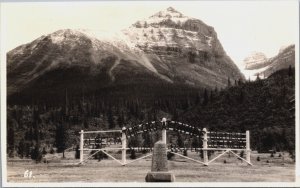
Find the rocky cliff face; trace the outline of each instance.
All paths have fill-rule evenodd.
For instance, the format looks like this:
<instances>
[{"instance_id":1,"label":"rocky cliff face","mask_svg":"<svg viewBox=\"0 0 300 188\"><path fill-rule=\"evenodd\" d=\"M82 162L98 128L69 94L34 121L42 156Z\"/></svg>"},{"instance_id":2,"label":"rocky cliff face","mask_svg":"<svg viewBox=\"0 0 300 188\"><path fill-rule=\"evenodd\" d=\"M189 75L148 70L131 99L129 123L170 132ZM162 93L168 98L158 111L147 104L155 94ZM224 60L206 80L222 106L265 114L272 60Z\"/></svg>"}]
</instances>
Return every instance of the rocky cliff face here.
<instances>
[{"instance_id":1,"label":"rocky cliff face","mask_svg":"<svg viewBox=\"0 0 300 188\"><path fill-rule=\"evenodd\" d=\"M259 75L261 78L265 78L269 76L273 73L281 69L287 68L290 66L294 67L295 65L295 45L291 45L280 48L278 55L275 56L271 58L266 58L266 56L262 53L258 52L251 55L244 60L245 66L245 73L247 74L254 79Z\"/></svg>"},{"instance_id":2,"label":"rocky cliff face","mask_svg":"<svg viewBox=\"0 0 300 188\"><path fill-rule=\"evenodd\" d=\"M215 87L226 87L228 77L235 80L242 79L244 78L237 67L227 55L222 46L213 27L207 25L200 20L188 17L177 11L170 6L167 10L161 11L146 19L137 22L127 29L123 31L132 43L147 54L156 69L163 74L168 76L171 80L180 80L184 79L186 83L196 86Z\"/></svg>"},{"instance_id":3,"label":"rocky cliff face","mask_svg":"<svg viewBox=\"0 0 300 188\"><path fill-rule=\"evenodd\" d=\"M172 8L168 8L144 20L137 22L123 31L119 38L102 40L88 33L74 30L61 30L39 38L30 43L18 47L7 54L7 80L8 96L15 93L32 95L30 93L49 95L64 91L67 87L75 92L83 89L89 91L120 85L144 85L156 83L177 84L198 88L226 87L228 78L237 80L244 78L237 67L226 54L213 28L196 19L185 16Z\"/></svg>"},{"instance_id":4,"label":"rocky cliff face","mask_svg":"<svg viewBox=\"0 0 300 188\"><path fill-rule=\"evenodd\" d=\"M245 67L245 69L249 70L258 69L263 67L266 66L267 58L265 54L261 52L253 52L251 55L244 59Z\"/></svg>"},{"instance_id":5,"label":"rocky cliff face","mask_svg":"<svg viewBox=\"0 0 300 188\"><path fill-rule=\"evenodd\" d=\"M261 73L266 77L270 76L273 73L281 69L288 68L289 66L294 67L295 67L295 45L290 45L280 50L277 56L268 59L268 68Z\"/></svg>"}]
</instances>

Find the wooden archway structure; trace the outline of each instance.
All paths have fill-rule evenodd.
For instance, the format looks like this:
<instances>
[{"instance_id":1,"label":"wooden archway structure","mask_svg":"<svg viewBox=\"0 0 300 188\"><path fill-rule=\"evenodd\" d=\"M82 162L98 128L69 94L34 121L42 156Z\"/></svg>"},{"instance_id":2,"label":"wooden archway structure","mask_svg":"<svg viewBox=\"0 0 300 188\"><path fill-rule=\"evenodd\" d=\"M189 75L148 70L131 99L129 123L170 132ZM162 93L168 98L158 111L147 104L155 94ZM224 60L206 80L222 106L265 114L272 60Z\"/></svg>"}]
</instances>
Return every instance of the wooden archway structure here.
<instances>
[{"instance_id":1,"label":"wooden archway structure","mask_svg":"<svg viewBox=\"0 0 300 188\"><path fill-rule=\"evenodd\" d=\"M97 153L101 151L122 165L125 165L152 155L150 154L132 161L128 162L126 160L126 151L132 148L127 148L127 139L138 135L145 132L149 132L154 131L161 130L162 136L162 141L167 144L167 130L171 130L188 135L197 137L202 139L202 148L200 148L203 152L203 162L169 151L169 152L205 165L207 165L212 162L226 153L231 153L237 156L237 157L251 165L250 156L251 149L250 148L250 132L246 130L246 133L238 133L216 132L208 132L205 128L201 129L190 125L175 121L169 121L165 118L163 118L162 121L155 121L144 123L134 126L128 128L124 127L120 130L102 131L85 131L81 130L80 135L80 164L87 160ZM111 148L110 150L122 150L122 157L121 161L115 158L106 152L107 149L96 148L98 149L84 149L84 134L95 133L109 133L114 132L121 133L122 148ZM223 151L220 155L209 161L208 158L208 150L216 150ZM83 150L96 150L96 153L93 154L86 159L83 159ZM246 159L243 158L234 153L233 151L246 151Z\"/></svg>"}]
</instances>

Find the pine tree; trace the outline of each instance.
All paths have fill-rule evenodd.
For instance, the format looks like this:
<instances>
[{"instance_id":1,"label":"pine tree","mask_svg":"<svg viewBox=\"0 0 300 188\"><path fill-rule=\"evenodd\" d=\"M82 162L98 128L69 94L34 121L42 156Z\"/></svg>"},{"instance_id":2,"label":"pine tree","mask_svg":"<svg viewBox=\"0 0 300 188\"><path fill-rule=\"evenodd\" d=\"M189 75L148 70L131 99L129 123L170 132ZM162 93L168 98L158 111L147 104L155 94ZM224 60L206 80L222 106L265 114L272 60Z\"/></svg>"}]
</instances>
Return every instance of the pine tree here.
<instances>
[{"instance_id":1,"label":"pine tree","mask_svg":"<svg viewBox=\"0 0 300 188\"><path fill-rule=\"evenodd\" d=\"M40 140L44 140L44 136L45 134L41 131L39 131L39 138Z\"/></svg>"},{"instance_id":2,"label":"pine tree","mask_svg":"<svg viewBox=\"0 0 300 188\"><path fill-rule=\"evenodd\" d=\"M41 155L40 147L39 143L37 143L31 153L31 158L37 162L40 162L42 158L42 153Z\"/></svg>"},{"instance_id":3,"label":"pine tree","mask_svg":"<svg viewBox=\"0 0 300 188\"><path fill-rule=\"evenodd\" d=\"M214 100L214 95L212 89L210 92L210 97L209 99L212 103Z\"/></svg>"},{"instance_id":4,"label":"pine tree","mask_svg":"<svg viewBox=\"0 0 300 188\"><path fill-rule=\"evenodd\" d=\"M258 73L256 79L257 81L261 80L259 74Z\"/></svg>"},{"instance_id":5,"label":"pine tree","mask_svg":"<svg viewBox=\"0 0 300 188\"><path fill-rule=\"evenodd\" d=\"M68 109L69 105L68 94L67 88L65 91L65 99L64 112L66 116L69 114L69 107Z\"/></svg>"},{"instance_id":6,"label":"pine tree","mask_svg":"<svg viewBox=\"0 0 300 188\"><path fill-rule=\"evenodd\" d=\"M33 134L33 130L34 129L30 128L28 136L29 137L29 141L33 141L34 135Z\"/></svg>"},{"instance_id":7,"label":"pine tree","mask_svg":"<svg viewBox=\"0 0 300 188\"><path fill-rule=\"evenodd\" d=\"M184 145L182 138L180 134L181 133L178 133L177 138L177 143L178 147L182 148Z\"/></svg>"},{"instance_id":8,"label":"pine tree","mask_svg":"<svg viewBox=\"0 0 300 188\"><path fill-rule=\"evenodd\" d=\"M239 99L239 103L243 103L244 101L245 96L244 95L244 91L242 90L241 89Z\"/></svg>"},{"instance_id":9,"label":"pine tree","mask_svg":"<svg viewBox=\"0 0 300 188\"><path fill-rule=\"evenodd\" d=\"M63 152L63 158L65 157L64 152L67 147L67 143L66 145L67 139L67 132L64 125L60 124L62 125L58 125L56 129L56 142L57 152L59 153Z\"/></svg>"},{"instance_id":10,"label":"pine tree","mask_svg":"<svg viewBox=\"0 0 300 188\"><path fill-rule=\"evenodd\" d=\"M33 135L33 139L37 142L35 143L39 143L40 135L39 125L41 121L40 117L40 113L39 108L34 108L33 115L33 130L34 128L33 132L34 130Z\"/></svg>"},{"instance_id":11,"label":"pine tree","mask_svg":"<svg viewBox=\"0 0 300 188\"><path fill-rule=\"evenodd\" d=\"M43 147L42 154L45 155L47 154L47 152L45 148L46 147Z\"/></svg>"},{"instance_id":12,"label":"pine tree","mask_svg":"<svg viewBox=\"0 0 300 188\"><path fill-rule=\"evenodd\" d=\"M143 146L146 147L152 147L153 145L150 133L144 133L143 138L144 138L144 142Z\"/></svg>"},{"instance_id":13,"label":"pine tree","mask_svg":"<svg viewBox=\"0 0 300 188\"><path fill-rule=\"evenodd\" d=\"M238 81L238 85L240 86L243 82L240 78Z\"/></svg>"},{"instance_id":14,"label":"pine tree","mask_svg":"<svg viewBox=\"0 0 300 188\"><path fill-rule=\"evenodd\" d=\"M173 105L171 112L172 110L172 120L177 121L179 116L178 113L177 108L174 106Z\"/></svg>"},{"instance_id":15,"label":"pine tree","mask_svg":"<svg viewBox=\"0 0 300 188\"><path fill-rule=\"evenodd\" d=\"M293 66L289 65L288 74L289 77L292 77L293 76L293 72L292 67Z\"/></svg>"},{"instance_id":16,"label":"pine tree","mask_svg":"<svg viewBox=\"0 0 300 188\"><path fill-rule=\"evenodd\" d=\"M206 87L203 94L203 104L204 106L208 104L208 93Z\"/></svg>"},{"instance_id":17,"label":"pine tree","mask_svg":"<svg viewBox=\"0 0 300 188\"><path fill-rule=\"evenodd\" d=\"M24 157L25 150L25 146L24 139L21 139L18 146L18 153L21 159L22 158Z\"/></svg>"},{"instance_id":18,"label":"pine tree","mask_svg":"<svg viewBox=\"0 0 300 188\"><path fill-rule=\"evenodd\" d=\"M83 124L84 122L84 128L87 129L89 128L89 125L87 120L85 116L84 120Z\"/></svg>"},{"instance_id":19,"label":"pine tree","mask_svg":"<svg viewBox=\"0 0 300 188\"><path fill-rule=\"evenodd\" d=\"M195 151L197 147L198 149L199 145L199 141L197 137L193 137L192 144L191 144L194 149L195 147Z\"/></svg>"},{"instance_id":20,"label":"pine tree","mask_svg":"<svg viewBox=\"0 0 300 188\"><path fill-rule=\"evenodd\" d=\"M122 128L123 127L125 123L124 122L124 112L122 111L119 115L117 120L118 126Z\"/></svg>"},{"instance_id":21,"label":"pine tree","mask_svg":"<svg viewBox=\"0 0 300 188\"><path fill-rule=\"evenodd\" d=\"M75 155L75 159L79 159L80 158L80 154L79 145L76 146Z\"/></svg>"},{"instance_id":22,"label":"pine tree","mask_svg":"<svg viewBox=\"0 0 300 188\"><path fill-rule=\"evenodd\" d=\"M15 131L13 126L11 127L9 127L7 134L7 145L8 145L7 149L9 157L14 157L14 153L15 141Z\"/></svg>"},{"instance_id":23,"label":"pine tree","mask_svg":"<svg viewBox=\"0 0 300 188\"><path fill-rule=\"evenodd\" d=\"M31 144L27 143L25 145L25 157L28 158L29 157L31 152L30 149L30 145Z\"/></svg>"},{"instance_id":24,"label":"pine tree","mask_svg":"<svg viewBox=\"0 0 300 188\"><path fill-rule=\"evenodd\" d=\"M107 118L109 129L114 129L115 128L115 124L113 116L112 109L110 108L108 109Z\"/></svg>"},{"instance_id":25,"label":"pine tree","mask_svg":"<svg viewBox=\"0 0 300 188\"><path fill-rule=\"evenodd\" d=\"M214 91L216 95L217 93L218 95L218 87L216 86Z\"/></svg>"},{"instance_id":26,"label":"pine tree","mask_svg":"<svg viewBox=\"0 0 300 188\"><path fill-rule=\"evenodd\" d=\"M195 102L196 105L200 104L200 97L198 92L197 91Z\"/></svg>"},{"instance_id":27,"label":"pine tree","mask_svg":"<svg viewBox=\"0 0 300 188\"><path fill-rule=\"evenodd\" d=\"M35 123L34 130L34 136L33 136L35 141L38 142L39 142L39 137L40 139L39 134L40 134L39 131L39 127L35 121L34 125Z\"/></svg>"},{"instance_id":28,"label":"pine tree","mask_svg":"<svg viewBox=\"0 0 300 188\"><path fill-rule=\"evenodd\" d=\"M231 87L231 81L229 77L228 78L228 87Z\"/></svg>"}]
</instances>

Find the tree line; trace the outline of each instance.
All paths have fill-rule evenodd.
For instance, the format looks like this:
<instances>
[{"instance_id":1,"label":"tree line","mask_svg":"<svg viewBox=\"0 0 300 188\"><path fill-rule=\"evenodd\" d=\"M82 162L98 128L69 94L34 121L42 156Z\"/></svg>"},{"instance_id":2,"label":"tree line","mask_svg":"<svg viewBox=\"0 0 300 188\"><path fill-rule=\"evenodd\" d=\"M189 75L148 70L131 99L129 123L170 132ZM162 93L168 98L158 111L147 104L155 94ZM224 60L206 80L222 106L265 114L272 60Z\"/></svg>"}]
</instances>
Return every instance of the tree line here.
<instances>
[{"instance_id":1,"label":"tree line","mask_svg":"<svg viewBox=\"0 0 300 188\"><path fill-rule=\"evenodd\" d=\"M290 97L295 94L295 84L294 69L290 68L275 73L265 80L258 79L254 81L228 80L228 87L224 89L218 88L209 89L205 88L201 89L182 86L170 86L147 88L151 92L143 93L143 86L139 86L124 88L117 88L91 93L83 93L79 95L74 95L66 88L62 97L55 104L51 99L39 100L26 104L16 104L9 102L7 110L7 152L10 157L17 155L23 157L30 157L34 159L39 159L42 153L64 152L65 149L71 147L73 143L78 143L78 132L82 129L86 130L119 129L124 126L131 126L143 122L159 120L163 117L183 122L198 127L218 131L243 132L247 130L251 130L251 148L259 151L278 150L294 151L295 143L295 121L293 116L294 112L290 110L294 105L290 103ZM130 146L150 146L158 137L153 134L134 139L129 142ZM187 141L177 135L178 146ZM202 142L191 138L190 143L194 146Z\"/></svg>"}]
</instances>

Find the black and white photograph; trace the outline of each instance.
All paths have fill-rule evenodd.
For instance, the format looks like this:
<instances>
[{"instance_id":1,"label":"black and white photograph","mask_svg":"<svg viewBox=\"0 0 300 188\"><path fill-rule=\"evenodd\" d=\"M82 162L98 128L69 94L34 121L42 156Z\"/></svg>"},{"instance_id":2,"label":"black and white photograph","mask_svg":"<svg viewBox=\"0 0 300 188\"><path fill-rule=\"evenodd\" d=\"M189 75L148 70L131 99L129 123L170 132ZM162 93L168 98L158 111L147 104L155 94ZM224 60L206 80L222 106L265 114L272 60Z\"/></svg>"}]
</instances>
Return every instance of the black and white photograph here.
<instances>
[{"instance_id":1,"label":"black and white photograph","mask_svg":"<svg viewBox=\"0 0 300 188\"><path fill-rule=\"evenodd\" d=\"M186 186L196 187L211 186L276 186L294 187L300 185L299 150L299 1L112 1L11 1L1 1L1 150L2 187L77 187L126 186L136 187L163 186L167 187Z\"/></svg>"}]
</instances>

